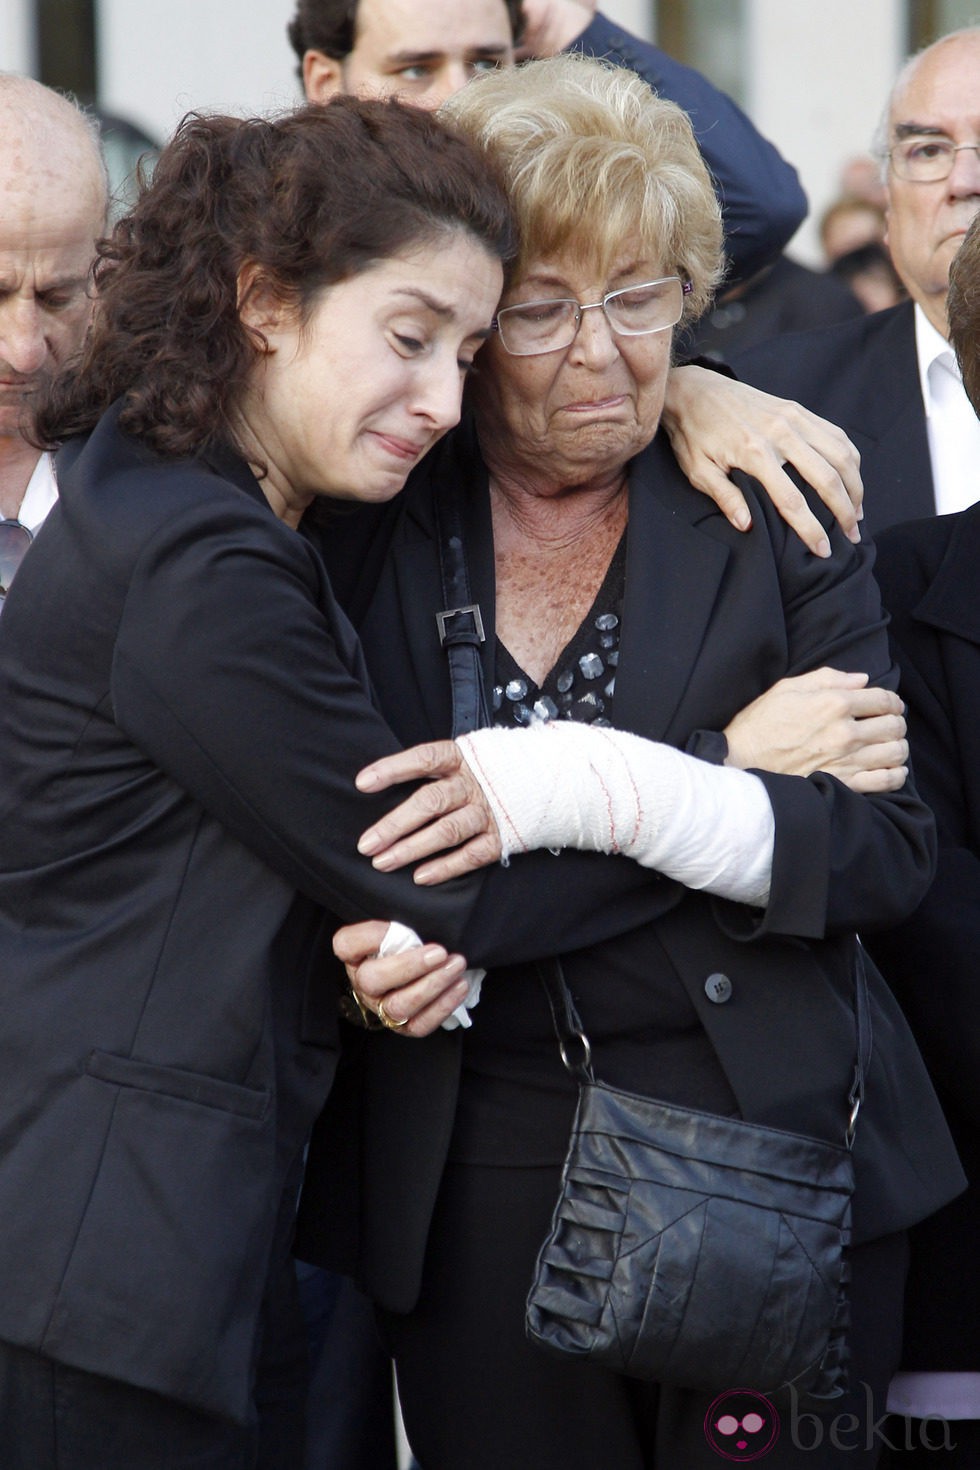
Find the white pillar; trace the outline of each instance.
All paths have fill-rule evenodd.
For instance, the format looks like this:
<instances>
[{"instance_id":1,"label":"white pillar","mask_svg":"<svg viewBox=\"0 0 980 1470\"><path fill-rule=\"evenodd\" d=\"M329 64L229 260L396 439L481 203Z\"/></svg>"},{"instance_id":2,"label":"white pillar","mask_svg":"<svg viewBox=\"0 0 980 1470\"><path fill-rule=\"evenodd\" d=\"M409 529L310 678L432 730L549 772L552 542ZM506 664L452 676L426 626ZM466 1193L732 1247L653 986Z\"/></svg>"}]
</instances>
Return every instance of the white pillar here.
<instances>
[{"instance_id":1,"label":"white pillar","mask_svg":"<svg viewBox=\"0 0 980 1470\"><path fill-rule=\"evenodd\" d=\"M30 0L0 0L0 70L26 75L33 74L33 25Z\"/></svg>"},{"instance_id":2,"label":"white pillar","mask_svg":"<svg viewBox=\"0 0 980 1470\"><path fill-rule=\"evenodd\" d=\"M748 58L747 110L759 128L798 169L810 201L810 215L791 244L790 253L807 263L820 263L816 224L823 209L836 197L840 167L850 156L868 151L894 78L905 55L905 0L823 0L819 6L808 0L747 0Z\"/></svg>"},{"instance_id":3,"label":"white pillar","mask_svg":"<svg viewBox=\"0 0 980 1470\"><path fill-rule=\"evenodd\" d=\"M186 112L194 108L223 111L236 115L263 114L296 102L302 95L294 72L295 58L286 36L286 25L295 10L295 0L138 0L99 0L98 27L100 99L105 109L126 116L163 141Z\"/></svg>"},{"instance_id":4,"label":"white pillar","mask_svg":"<svg viewBox=\"0 0 980 1470\"><path fill-rule=\"evenodd\" d=\"M655 10L655 0L601 0L600 9L604 16L640 38L651 40L654 36L653 22Z\"/></svg>"}]
</instances>

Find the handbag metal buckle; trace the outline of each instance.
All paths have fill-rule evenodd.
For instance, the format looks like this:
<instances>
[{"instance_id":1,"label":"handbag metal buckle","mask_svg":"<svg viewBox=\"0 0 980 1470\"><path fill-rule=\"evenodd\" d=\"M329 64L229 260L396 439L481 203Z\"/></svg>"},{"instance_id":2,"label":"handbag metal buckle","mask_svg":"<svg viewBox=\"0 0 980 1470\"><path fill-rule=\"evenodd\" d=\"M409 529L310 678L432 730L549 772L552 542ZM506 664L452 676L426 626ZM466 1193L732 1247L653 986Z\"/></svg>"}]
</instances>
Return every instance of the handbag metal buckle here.
<instances>
[{"instance_id":1,"label":"handbag metal buckle","mask_svg":"<svg viewBox=\"0 0 980 1470\"><path fill-rule=\"evenodd\" d=\"M445 646L448 640L459 641L476 641L481 643L486 641L480 608L477 603L467 605L442 611L435 614L439 634L440 646ZM465 617L467 614L473 619L470 629L464 627L455 632L449 625L451 620Z\"/></svg>"},{"instance_id":2,"label":"handbag metal buckle","mask_svg":"<svg viewBox=\"0 0 980 1470\"><path fill-rule=\"evenodd\" d=\"M582 1081L592 1081L592 1060L591 1047L587 1036L582 1032L578 1032L571 1038L581 1044L582 1052L581 1057L577 1062L570 1059L565 1038L559 1041L560 1054L564 1065L570 1074Z\"/></svg>"},{"instance_id":3,"label":"handbag metal buckle","mask_svg":"<svg viewBox=\"0 0 980 1470\"><path fill-rule=\"evenodd\" d=\"M851 1110L845 1135L846 1147L851 1150L854 1141L857 1120L863 1100L864 1092L863 1081L859 1069L856 1068L854 1081L848 1097Z\"/></svg>"}]
</instances>

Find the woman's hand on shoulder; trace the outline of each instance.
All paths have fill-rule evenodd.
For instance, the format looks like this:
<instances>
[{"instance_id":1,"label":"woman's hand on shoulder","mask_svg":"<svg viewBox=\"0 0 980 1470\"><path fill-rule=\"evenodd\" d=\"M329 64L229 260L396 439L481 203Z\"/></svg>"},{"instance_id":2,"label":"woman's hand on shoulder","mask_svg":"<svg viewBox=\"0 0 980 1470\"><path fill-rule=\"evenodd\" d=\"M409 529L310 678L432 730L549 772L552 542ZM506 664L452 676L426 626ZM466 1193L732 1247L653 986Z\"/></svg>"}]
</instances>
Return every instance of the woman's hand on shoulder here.
<instances>
[{"instance_id":1,"label":"woman's hand on shoulder","mask_svg":"<svg viewBox=\"0 0 980 1470\"><path fill-rule=\"evenodd\" d=\"M790 463L826 504L852 542L860 539L859 522L863 493L858 452L842 430L790 400L781 399L709 369L692 364L673 369L669 375L662 420L679 463L690 483L714 500L727 519L739 530L749 530L752 520L742 493L729 477L731 470L740 470L758 480L783 518L816 556L830 556L830 545L825 531L783 467Z\"/></svg>"},{"instance_id":2,"label":"woman's hand on shoulder","mask_svg":"<svg viewBox=\"0 0 980 1470\"><path fill-rule=\"evenodd\" d=\"M867 674L823 668L782 680L739 712L725 730L729 751L726 763L742 769L757 769L806 777L817 771L827 771L857 793L876 794L900 790L907 777L908 747L902 700L892 691L868 684Z\"/></svg>"},{"instance_id":3,"label":"woman's hand on shoulder","mask_svg":"<svg viewBox=\"0 0 980 1470\"><path fill-rule=\"evenodd\" d=\"M389 872L429 857L414 874L416 884L431 886L500 860L502 849L499 832L488 802L456 743L449 740L420 745L373 763L357 774L358 789L374 794L406 781L422 779L426 783L360 836L358 851L372 858L373 867Z\"/></svg>"}]
</instances>

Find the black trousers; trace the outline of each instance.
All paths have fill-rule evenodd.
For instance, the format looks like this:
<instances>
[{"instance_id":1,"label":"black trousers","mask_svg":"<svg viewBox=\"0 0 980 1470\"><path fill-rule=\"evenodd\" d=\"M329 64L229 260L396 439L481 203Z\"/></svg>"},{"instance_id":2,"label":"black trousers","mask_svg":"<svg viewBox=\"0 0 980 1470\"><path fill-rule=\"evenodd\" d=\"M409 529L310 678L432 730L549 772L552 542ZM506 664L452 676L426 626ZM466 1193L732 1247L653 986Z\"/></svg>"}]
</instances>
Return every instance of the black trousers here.
<instances>
[{"instance_id":1,"label":"black trousers","mask_svg":"<svg viewBox=\"0 0 980 1470\"><path fill-rule=\"evenodd\" d=\"M252 1470L257 1452L258 1432L191 1410L160 1395L54 1363L31 1352L0 1343L0 1465L5 1470Z\"/></svg>"},{"instance_id":2,"label":"black trousers","mask_svg":"<svg viewBox=\"0 0 980 1470\"><path fill-rule=\"evenodd\" d=\"M719 1439L713 1424L759 1411L759 1405L734 1399L709 1415L714 1396L640 1383L603 1369L550 1357L527 1342L524 1333L524 1304L537 1252L546 1234L559 1188L559 1169L508 1169L451 1165L445 1175L429 1245L422 1299L410 1316L381 1314L381 1325L396 1359L401 1400L408 1436L423 1470L634 1470L718 1470L727 1460L756 1459L769 1470L867 1470L876 1463L881 1442L875 1428L900 1351L902 1295L907 1257L905 1235L889 1237L852 1251L852 1392L831 1411L786 1396L773 1401L779 1435L763 1455L752 1454L757 1434L761 1450L777 1427L769 1408L761 1408L765 1426L737 1439Z\"/></svg>"},{"instance_id":3,"label":"black trousers","mask_svg":"<svg viewBox=\"0 0 980 1470\"><path fill-rule=\"evenodd\" d=\"M925 1420L895 1415L887 1419L884 1429L890 1447L883 1451L879 1470L980 1470L980 1420Z\"/></svg>"},{"instance_id":4,"label":"black trousers","mask_svg":"<svg viewBox=\"0 0 980 1470\"><path fill-rule=\"evenodd\" d=\"M301 1470L304 1454L306 1397L309 1383L309 1357L293 1262L288 1250L296 1190L292 1182L286 1192L263 1300L254 1386L255 1423L247 1428L192 1409L167 1397L120 1382L60 1365L34 1353L0 1342L0 1470Z\"/></svg>"}]
</instances>

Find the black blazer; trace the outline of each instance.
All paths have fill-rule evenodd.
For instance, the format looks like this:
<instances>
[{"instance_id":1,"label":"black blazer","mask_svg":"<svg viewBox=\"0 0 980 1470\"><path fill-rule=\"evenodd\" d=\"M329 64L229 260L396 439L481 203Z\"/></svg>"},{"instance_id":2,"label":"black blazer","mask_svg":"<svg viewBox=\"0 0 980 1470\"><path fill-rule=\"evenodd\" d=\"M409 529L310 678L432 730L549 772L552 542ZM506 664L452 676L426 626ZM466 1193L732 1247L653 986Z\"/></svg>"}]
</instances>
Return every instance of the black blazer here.
<instances>
[{"instance_id":1,"label":"black blazer","mask_svg":"<svg viewBox=\"0 0 980 1470\"><path fill-rule=\"evenodd\" d=\"M328 939L337 920L390 914L487 964L532 957L571 928L580 944L638 922L650 909L649 877L625 862L598 911L588 902L608 871L583 859L573 914L552 890L545 861L524 867L530 909L513 908L514 877L501 868L430 891L376 871L354 851L358 832L392 803L357 794L352 777L364 762L398 747L368 696L365 663L313 543L276 520L248 468L230 453L207 463L162 461L119 430L110 413L89 438L64 449L57 463L61 495L5 601L0 630L0 1187L0 1338L79 1368L139 1385L218 1414L246 1419L259 1308L281 1208L290 1224L296 1198L287 1185L330 1084L336 1057L336 996Z\"/></svg>"},{"instance_id":2,"label":"black blazer","mask_svg":"<svg viewBox=\"0 0 980 1470\"><path fill-rule=\"evenodd\" d=\"M926 422L916 359L913 303L907 302L893 308L817 330L781 336L730 358L738 377L766 391L795 400L843 428L859 450L865 490L865 534L873 536L885 527L936 512Z\"/></svg>"},{"instance_id":3,"label":"black blazer","mask_svg":"<svg viewBox=\"0 0 980 1470\"><path fill-rule=\"evenodd\" d=\"M880 537L877 572L890 613L893 650L902 670L901 691L908 707L909 734L920 788L936 813L939 841L937 877L921 905L905 923L868 940L912 1025L935 1082L971 1183L969 1191L915 1231L906 1307L906 1368L975 1371L980 1360L980 1278L975 1257L980 1227L980 1005L977 962L980 955L980 599L977 595L977 569L980 564L980 505L963 512L897 528Z\"/></svg>"},{"instance_id":4,"label":"black blazer","mask_svg":"<svg viewBox=\"0 0 980 1470\"><path fill-rule=\"evenodd\" d=\"M807 780L763 774L774 807L777 832L771 902L763 915L651 877L651 960L664 953L703 1022L744 1117L839 1139L842 1100L854 1062L850 933L903 918L924 893L932 868L931 818L910 786L897 796L859 797L825 774ZM662 436L632 465L627 579L615 707L616 724L648 737L695 748L777 678L824 664L868 670L873 680L895 684L868 548L853 549L838 534L833 559L814 559L764 502L757 506L754 532L742 536L683 479ZM408 1311L417 1295L428 1224L452 1126L462 1039L445 1032L414 1048L374 1034L353 1042L363 1053L330 1100L311 1158L300 1222L299 1253L353 1270L386 1307ZM346 585L386 711L401 738L415 741L447 732L451 692L434 622L441 600L431 490L439 476L458 487L474 595L484 609L486 677L492 679L494 576L486 474L471 432L465 427L435 450L378 539L386 552L378 561L335 540L330 560L364 569ZM938 1106L911 1036L890 994L874 976L875 1052L856 1153L859 1187L855 1216L857 1239L885 1234L927 1214L961 1187L962 1179ZM719 1005L706 992L706 979L720 970L732 979L731 997ZM346 1207L355 1194L336 1188L344 1169L361 1190L358 1210ZM599 857L598 864L616 872L623 860Z\"/></svg>"}]
</instances>

